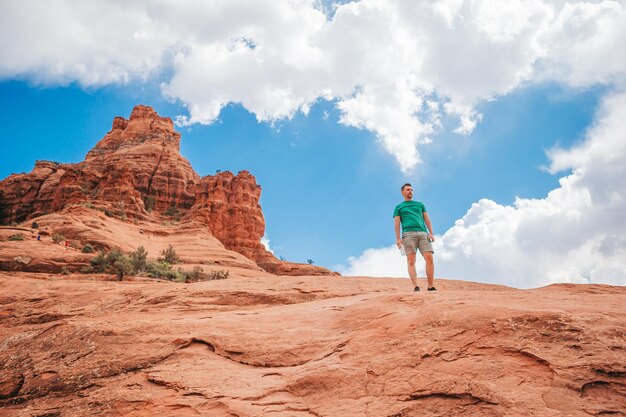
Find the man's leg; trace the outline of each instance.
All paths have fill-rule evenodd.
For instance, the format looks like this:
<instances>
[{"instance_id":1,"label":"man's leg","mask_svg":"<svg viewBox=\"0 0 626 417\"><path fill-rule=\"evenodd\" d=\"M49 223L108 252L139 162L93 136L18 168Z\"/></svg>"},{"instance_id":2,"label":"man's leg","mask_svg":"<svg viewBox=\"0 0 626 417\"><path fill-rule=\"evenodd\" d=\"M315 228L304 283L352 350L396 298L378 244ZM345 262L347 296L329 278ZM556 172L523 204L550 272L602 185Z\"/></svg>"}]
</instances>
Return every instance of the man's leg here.
<instances>
[{"instance_id":1,"label":"man's leg","mask_svg":"<svg viewBox=\"0 0 626 417\"><path fill-rule=\"evenodd\" d=\"M434 287L434 261L433 252L423 252L422 255L426 263L425 267L426 277L427 275L428 288L430 288ZM415 268L412 269L415 271Z\"/></svg>"},{"instance_id":2,"label":"man's leg","mask_svg":"<svg viewBox=\"0 0 626 417\"><path fill-rule=\"evenodd\" d=\"M415 266L416 260L416 253L409 253L407 254L407 258L408 270L409 276L413 284L413 288L417 286L417 275Z\"/></svg>"}]
</instances>

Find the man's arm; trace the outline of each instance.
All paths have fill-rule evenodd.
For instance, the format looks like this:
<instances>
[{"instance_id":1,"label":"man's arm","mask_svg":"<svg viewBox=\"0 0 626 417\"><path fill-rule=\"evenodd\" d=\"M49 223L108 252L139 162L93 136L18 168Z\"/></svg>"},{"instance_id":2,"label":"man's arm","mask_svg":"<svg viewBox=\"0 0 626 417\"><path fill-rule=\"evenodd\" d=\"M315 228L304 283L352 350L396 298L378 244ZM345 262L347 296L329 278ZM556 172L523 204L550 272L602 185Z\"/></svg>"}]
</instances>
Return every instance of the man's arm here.
<instances>
[{"instance_id":1,"label":"man's arm","mask_svg":"<svg viewBox=\"0 0 626 417\"><path fill-rule=\"evenodd\" d=\"M429 231L428 239L432 241L431 242L435 240L434 233L433 231L431 222L427 212L423 212L423 215L425 223Z\"/></svg>"},{"instance_id":2,"label":"man's arm","mask_svg":"<svg viewBox=\"0 0 626 417\"><path fill-rule=\"evenodd\" d=\"M398 247L399 248L401 247L402 243L400 235L400 224L401 224L400 220L400 216L395 216L394 219L394 223L396 239L396 244Z\"/></svg>"}]
</instances>

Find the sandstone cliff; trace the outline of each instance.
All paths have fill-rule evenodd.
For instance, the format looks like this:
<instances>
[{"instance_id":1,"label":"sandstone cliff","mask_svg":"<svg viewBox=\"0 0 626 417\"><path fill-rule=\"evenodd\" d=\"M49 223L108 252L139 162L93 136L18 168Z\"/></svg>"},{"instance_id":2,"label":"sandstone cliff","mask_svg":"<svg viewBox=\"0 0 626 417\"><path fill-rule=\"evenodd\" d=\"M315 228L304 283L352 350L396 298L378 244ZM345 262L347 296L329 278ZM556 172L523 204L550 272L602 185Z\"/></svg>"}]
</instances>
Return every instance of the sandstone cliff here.
<instances>
[{"instance_id":1,"label":"sandstone cliff","mask_svg":"<svg viewBox=\"0 0 626 417\"><path fill-rule=\"evenodd\" d=\"M0 224L20 223L53 213L61 212L77 205L100 210L110 216L126 221L143 221L159 224L172 221L198 221L228 249L242 254L270 272L278 274L322 275L333 274L327 269L315 266L278 261L260 242L265 232L264 217L259 203L261 190L253 175L246 171L235 174L227 172L201 178L180 153L180 134L174 130L172 119L159 116L152 108L140 105L134 108L129 119L116 116L111 129L86 156L85 161L75 164L63 164L38 160L32 173L12 175L0 182Z\"/></svg>"}]
</instances>

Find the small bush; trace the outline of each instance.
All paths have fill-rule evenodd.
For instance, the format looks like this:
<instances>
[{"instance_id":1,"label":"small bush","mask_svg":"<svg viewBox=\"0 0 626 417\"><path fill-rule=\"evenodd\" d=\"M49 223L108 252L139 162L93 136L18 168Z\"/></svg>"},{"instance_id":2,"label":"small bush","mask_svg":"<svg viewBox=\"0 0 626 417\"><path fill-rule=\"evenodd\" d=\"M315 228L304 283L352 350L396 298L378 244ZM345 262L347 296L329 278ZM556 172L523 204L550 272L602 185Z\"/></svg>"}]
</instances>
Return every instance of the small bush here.
<instances>
[{"instance_id":1,"label":"small bush","mask_svg":"<svg viewBox=\"0 0 626 417\"><path fill-rule=\"evenodd\" d=\"M137 250L131 253L130 257L134 272L138 273L142 272L146 270L148 253L142 245Z\"/></svg>"},{"instance_id":2,"label":"small bush","mask_svg":"<svg viewBox=\"0 0 626 417\"><path fill-rule=\"evenodd\" d=\"M37 229L39 228L39 224L37 222L33 222L31 225L32 230L33 229Z\"/></svg>"},{"instance_id":3,"label":"small bush","mask_svg":"<svg viewBox=\"0 0 626 417\"><path fill-rule=\"evenodd\" d=\"M172 281L182 283L186 282L188 276L186 272L180 268L175 269L177 270L173 270L168 274L167 278Z\"/></svg>"},{"instance_id":4,"label":"small bush","mask_svg":"<svg viewBox=\"0 0 626 417\"><path fill-rule=\"evenodd\" d=\"M88 243L83 246L82 251L84 253L93 253L95 250L91 244Z\"/></svg>"},{"instance_id":5,"label":"small bush","mask_svg":"<svg viewBox=\"0 0 626 417\"><path fill-rule=\"evenodd\" d=\"M215 270L208 274L208 279L213 280L223 279L227 279L229 276L229 271L225 270Z\"/></svg>"},{"instance_id":6,"label":"small bush","mask_svg":"<svg viewBox=\"0 0 626 417\"><path fill-rule=\"evenodd\" d=\"M107 265L107 259L105 253L101 250L98 255L95 257L91 259L90 264L92 268L92 271L96 273L101 273L105 272Z\"/></svg>"},{"instance_id":7,"label":"small bush","mask_svg":"<svg viewBox=\"0 0 626 417\"><path fill-rule=\"evenodd\" d=\"M179 263L181 259L180 258L177 254L172 245L170 244L167 249L166 249L161 252L162 257L158 259L160 260L158 261L164 261L170 264L174 264Z\"/></svg>"},{"instance_id":8,"label":"small bush","mask_svg":"<svg viewBox=\"0 0 626 417\"><path fill-rule=\"evenodd\" d=\"M11 235L8 240L11 241L23 241L24 239L24 235L22 234L13 234L15 235Z\"/></svg>"},{"instance_id":9,"label":"small bush","mask_svg":"<svg viewBox=\"0 0 626 417\"><path fill-rule=\"evenodd\" d=\"M146 262L146 271L149 277L158 278L163 278L167 277L171 270L171 264L164 261L159 261L151 260Z\"/></svg>"},{"instance_id":10,"label":"small bush","mask_svg":"<svg viewBox=\"0 0 626 417\"><path fill-rule=\"evenodd\" d=\"M59 243L64 241L67 239L61 234L55 233L54 235L53 233L52 239L54 243Z\"/></svg>"},{"instance_id":11,"label":"small bush","mask_svg":"<svg viewBox=\"0 0 626 417\"><path fill-rule=\"evenodd\" d=\"M123 254L116 258L114 262L110 265L110 269L116 274L119 281L121 281L123 278L125 276L133 273L132 263L129 257Z\"/></svg>"},{"instance_id":12,"label":"small bush","mask_svg":"<svg viewBox=\"0 0 626 417\"><path fill-rule=\"evenodd\" d=\"M125 256L123 252L116 248L112 248L106 255L106 264L109 265L113 265L117 260L121 259Z\"/></svg>"},{"instance_id":13,"label":"small bush","mask_svg":"<svg viewBox=\"0 0 626 417\"><path fill-rule=\"evenodd\" d=\"M200 266L195 266L192 271L188 273L188 278L190 279L197 280L201 277L204 272L203 268L199 267Z\"/></svg>"},{"instance_id":14,"label":"small bush","mask_svg":"<svg viewBox=\"0 0 626 417\"><path fill-rule=\"evenodd\" d=\"M80 272L84 274L91 273L93 272L93 268L90 266L84 266L80 268Z\"/></svg>"},{"instance_id":15,"label":"small bush","mask_svg":"<svg viewBox=\"0 0 626 417\"><path fill-rule=\"evenodd\" d=\"M80 250L81 248L80 249L80 244L78 242L74 241L73 241L68 245L71 247L75 249Z\"/></svg>"},{"instance_id":16,"label":"small bush","mask_svg":"<svg viewBox=\"0 0 626 417\"><path fill-rule=\"evenodd\" d=\"M61 270L61 274L65 275L69 275L70 273L70 272L67 267L63 266Z\"/></svg>"},{"instance_id":17,"label":"small bush","mask_svg":"<svg viewBox=\"0 0 626 417\"><path fill-rule=\"evenodd\" d=\"M89 272L104 273L102 272L116 273L118 280L122 280L124 276L133 273L132 263L130 258L118 249L113 249L106 254L102 251L90 261L91 267Z\"/></svg>"}]
</instances>

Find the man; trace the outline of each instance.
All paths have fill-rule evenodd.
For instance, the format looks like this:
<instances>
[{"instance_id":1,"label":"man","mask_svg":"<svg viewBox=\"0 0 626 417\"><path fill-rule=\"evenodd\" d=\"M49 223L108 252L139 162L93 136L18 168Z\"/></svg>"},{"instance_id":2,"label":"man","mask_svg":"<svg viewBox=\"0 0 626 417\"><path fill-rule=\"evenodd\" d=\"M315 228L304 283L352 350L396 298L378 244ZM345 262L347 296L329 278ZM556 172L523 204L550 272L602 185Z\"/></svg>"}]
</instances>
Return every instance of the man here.
<instances>
[{"instance_id":1,"label":"man","mask_svg":"<svg viewBox=\"0 0 626 417\"><path fill-rule=\"evenodd\" d=\"M425 260L426 265L425 269L427 277L428 287L428 291L435 291L434 282L434 264L432 243L435 239L432 229L432 225L424 204L420 202L413 201L413 190L411 184L407 183L400 188L405 201L395 207L393 216L395 225L396 243L399 249L404 249L407 257L408 272L415 291L420 291L417 281L417 275L415 267L417 248ZM400 226L402 226L402 239L400 236Z\"/></svg>"}]
</instances>

